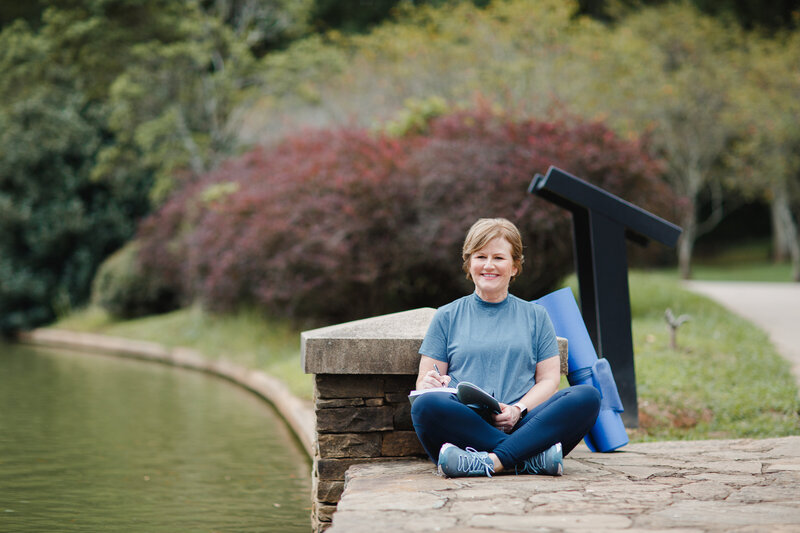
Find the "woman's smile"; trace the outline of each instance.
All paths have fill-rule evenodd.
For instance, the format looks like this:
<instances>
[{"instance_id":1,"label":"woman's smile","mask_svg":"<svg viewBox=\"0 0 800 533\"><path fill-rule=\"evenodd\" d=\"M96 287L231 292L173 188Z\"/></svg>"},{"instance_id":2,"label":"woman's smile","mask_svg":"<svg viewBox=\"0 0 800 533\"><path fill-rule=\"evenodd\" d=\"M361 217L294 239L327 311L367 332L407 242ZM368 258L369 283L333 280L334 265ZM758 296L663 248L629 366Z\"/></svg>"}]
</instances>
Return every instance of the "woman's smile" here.
<instances>
[{"instance_id":1,"label":"woman's smile","mask_svg":"<svg viewBox=\"0 0 800 533\"><path fill-rule=\"evenodd\" d=\"M469 271L476 288L476 292L481 299L488 302L500 302L506 298L509 284L512 277L518 272L512 261L512 244L502 237L495 237L487 245L473 253L470 257Z\"/></svg>"}]
</instances>

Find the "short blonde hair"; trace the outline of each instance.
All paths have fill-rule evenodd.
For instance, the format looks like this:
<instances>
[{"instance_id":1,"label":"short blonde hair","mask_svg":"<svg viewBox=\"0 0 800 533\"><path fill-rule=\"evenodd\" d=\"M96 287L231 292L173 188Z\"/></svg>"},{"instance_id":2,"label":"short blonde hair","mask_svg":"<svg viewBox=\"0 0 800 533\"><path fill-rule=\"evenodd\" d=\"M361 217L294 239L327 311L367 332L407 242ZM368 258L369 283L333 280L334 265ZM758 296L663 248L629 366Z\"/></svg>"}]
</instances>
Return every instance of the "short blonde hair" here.
<instances>
[{"instance_id":1,"label":"short blonde hair","mask_svg":"<svg viewBox=\"0 0 800 533\"><path fill-rule=\"evenodd\" d=\"M511 244L513 265L517 271L511 278L511 282L521 273L524 260L522 239L519 231L513 223L503 218L483 218L476 221L469 230L465 239L462 250L463 263L462 268L468 280L472 280L469 268L470 259L472 254L486 246L493 238L502 237Z\"/></svg>"}]
</instances>

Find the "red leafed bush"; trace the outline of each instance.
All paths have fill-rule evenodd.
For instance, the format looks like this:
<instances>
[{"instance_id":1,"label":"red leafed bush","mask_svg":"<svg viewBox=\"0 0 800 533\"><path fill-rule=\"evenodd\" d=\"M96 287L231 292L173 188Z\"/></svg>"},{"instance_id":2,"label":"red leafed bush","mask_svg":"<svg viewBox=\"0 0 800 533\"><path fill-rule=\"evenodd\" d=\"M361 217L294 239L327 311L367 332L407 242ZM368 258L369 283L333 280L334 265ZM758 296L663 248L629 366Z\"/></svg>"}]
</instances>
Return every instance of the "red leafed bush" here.
<instances>
[{"instance_id":1,"label":"red leafed bush","mask_svg":"<svg viewBox=\"0 0 800 533\"><path fill-rule=\"evenodd\" d=\"M467 229L479 217L507 217L520 226L526 246L524 273L511 288L514 293L529 300L551 289L572 267L572 240L568 213L526 192L533 175L555 165L645 208L663 214L673 198L660 179L659 167L637 143L621 140L600 123L515 121L482 109L453 113L433 120L426 133L396 139L360 130L319 131L291 138L274 147L255 149L183 188L140 227L141 259L145 267L178 285L185 299L199 299L213 309L230 309L241 304L256 304L272 313L332 322L422 306L437 306L471 290L461 271L460 249Z\"/></svg>"}]
</instances>

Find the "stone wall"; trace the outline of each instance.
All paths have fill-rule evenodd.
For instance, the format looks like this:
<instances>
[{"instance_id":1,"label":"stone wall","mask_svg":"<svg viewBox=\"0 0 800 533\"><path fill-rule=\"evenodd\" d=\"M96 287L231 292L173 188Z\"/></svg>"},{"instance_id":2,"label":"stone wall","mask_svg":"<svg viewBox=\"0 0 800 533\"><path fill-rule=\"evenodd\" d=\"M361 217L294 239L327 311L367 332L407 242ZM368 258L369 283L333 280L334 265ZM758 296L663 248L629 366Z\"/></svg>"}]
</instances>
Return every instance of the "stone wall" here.
<instances>
[{"instance_id":1,"label":"stone wall","mask_svg":"<svg viewBox=\"0 0 800 533\"><path fill-rule=\"evenodd\" d=\"M418 350L435 309L424 308L303 332L301 336L302 362L305 372L314 374L314 402L316 422L316 437L314 445L313 470L312 520L314 531L323 531L328 527L344 487L345 472L351 465L413 457L424 457L425 453L414 432L410 416L409 391L414 388L419 364ZM562 373L566 373L566 341L560 338Z\"/></svg>"}]
</instances>

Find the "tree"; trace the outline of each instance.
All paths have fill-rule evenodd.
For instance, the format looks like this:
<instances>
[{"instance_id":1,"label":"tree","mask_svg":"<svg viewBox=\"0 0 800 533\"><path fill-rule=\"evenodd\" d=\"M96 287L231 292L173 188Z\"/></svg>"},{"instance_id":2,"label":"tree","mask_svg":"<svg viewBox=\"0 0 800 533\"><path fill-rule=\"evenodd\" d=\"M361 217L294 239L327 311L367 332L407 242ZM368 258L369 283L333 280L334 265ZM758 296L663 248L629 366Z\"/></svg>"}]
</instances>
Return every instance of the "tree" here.
<instances>
[{"instance_id":1,"label":"tree","mask_svg":"<svg viewBox=\"0 0 800 533\"><path fill-rule=\"evenodd\" d=\"M607 27L586 18L574 19L575 3L562 0L542 0L535 2L511 0L490 3L483 9L470 2L430 2L418 7L396 10L395 20L373 28L367 35L344 35L334 32L297 41L287 49L264 57L264 80L259 112L250 117L251 129L263 132L261 140L279 133L293 132L304 127L322 127L355 123L367 126L387 120L409 99L426 100L432 97L441 97L450 105L470 105L477 93L528 116L544 117L554 106L563 107L587 86L592 74L591 57L577 57L575 48L570 43L579 38L594 38L593 47L609 35Z\"/></svg>"},{"instance_id":2,"label":"tree","mask_svg":"<svg viewBox=\"0 0 800 533\"><path fill-rule=\"evenodd\" d=\"M716 226L730 207L725 205L724 189L728 172L724 164L726 155L734 138L738 135L739 125L729 119L733 108L730 98L730 88L740 81L740 73L735 66L735 55L742 45L742 32L735 26L724 24L686 5L668 5L642 10L620 22L611 36L608 47L598 47L594 86L582 103L583 109L605 114L621 131L646 132L651 148L667 162L666 177L674 192L684 201L675 211L683 230L678 245L679 272L683 278L691 278L691 260L696 239ZM710 197L712 207L707 215L701 213L701 202Z\"/></svg>"},{"instance_id":3,"label":"tree","mask_svg":"<svg viewBox=\"0 0 800 533\"><path fill-rule=\"evenodd\" d=\"M800 34L796 32L769 39L753 37L748 48L739 61L746 69L745 82L736 85L732 92L737 108L736 120L744 125L742 135L738 137L731 155L731 165L736 169L739 176L737 183L740 189L752 195L762 195L770 202L773 225L773 248L777 258L788 255L792 265L792 276L795 281L800 281L800 160L800 124L797 119L800 114L800 80L796 77L800 63Z\"/></svg>"},{"instance_id":4,"label":"tree","mask_svg":"<svg viewBox=\"0 0 800 533\"><path fill-rule=\"evenodd\" d=\"M42 25L34 34L24 21L18 20L0 32L0 199L3 236L0 245L0 312L0 329L5 331L38 325L70 307L86 302L93 274L102 260L131 237L135 223L150 208L148 196L155 181L164 193L178 172L204 172L216 164L222 154L234 149L234 110L248 83L246 71L253 60L248 50L219 20L204 13L196 0L179 3L161 0L54 0L42 16Z\"/></svg>"},{"instance_id":5,"label":"tree","mask_svg":"<svg viewBox=\"0 0 800 533\"><path fill-rule=\"evenodd\" d=\"M109 100L110 109L109 126L117 141L100 153L100 163L95 171L98 176L118 172L120 168L141 169L153 175L154 183L151 198L158 203L168 194L181 172L197 175L214 168L222 158L234 151L238 141L236 109L248 86L247 74L252 59L246 47L236 42L229 30L213 19L199 17L186 22L187 34L177 41L169 43L141 43L132 48L133 63L112 83Z\"/></svg>"},{"instance_id":6,"label":"tree","mask_svg":"<svg viewBox=\"0 0 800 533\"><path fill-rule=\"evenodd\" d=\"M136 200L115 195L105 184L93 182L90 178L91 163L101 143L92 107L80 93L54 85L41 85L25 99L0 110L0 332L5 333L42 324L87 299L92 278L100 261L132 235Z\"/></svg>"},{"instance_id":7,"label":"tree","mask_svg":"<svg viewBox=\"0 0 800 533\"><path fill-rule=\"evenodd\" d=\"M314 0L201 0L201 4L205 11L217 17L233 30L239 39L247 45L254 54L261 56L270 51L285 46L290 42L307 34L310 30L309 21Z\"/></svg>"},{"instance_id":8,"label":"tree","mask_svg":"<svg viewBox=\"0 0 800 533\"><path fill-rule=\"evenodd\" d=\"M46 11L42 35L51 44L50 60L72 70L89 97L105 104L107 140L100 151L93 175L95 179L122 182L147 179L154 183L153 199L162 199L172 186L176 174L182 171L204 172L216 164L220 156L233 150L236 126L234 113L240 97L249 84L248 75L253 59L246 45L219 18L205 14L197 0L174 2L167 0L86 0L76 2L58 0L57 7Z\"/></svg>"}]
</instances>

